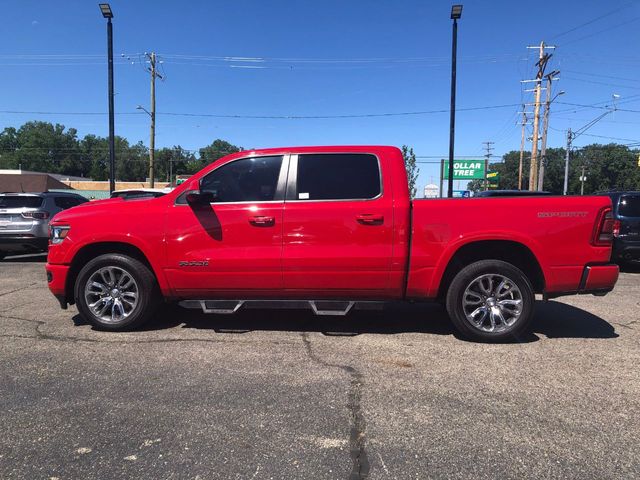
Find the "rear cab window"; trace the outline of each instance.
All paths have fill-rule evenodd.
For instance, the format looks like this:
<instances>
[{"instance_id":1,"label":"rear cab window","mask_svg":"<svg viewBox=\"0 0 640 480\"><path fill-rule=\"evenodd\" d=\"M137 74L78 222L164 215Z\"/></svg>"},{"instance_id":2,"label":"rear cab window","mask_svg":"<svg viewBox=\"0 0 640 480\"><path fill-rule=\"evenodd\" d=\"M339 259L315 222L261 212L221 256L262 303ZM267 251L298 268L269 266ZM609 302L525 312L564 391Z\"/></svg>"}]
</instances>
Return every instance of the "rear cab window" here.
<instances>
[{"instance_id":1,"label":"rear cab window","mask_svg":"<svg viewBox=\"0 0 640 480\"><path fill-rule=\"evenodd\" d=\"M618 215L625 217L636 217L640 218L640 195L624 195L620 197L618 208Z\"/></svg>"},{"instance_id":2,"label":"rear cab window","mask_svg":"<svg viewBox=\"0 0 640 480\"><path fill-rule=\"evenodd\" d=\"M38 196L26 196L0 196L0 208L4 208L8 209L15 208L40 208L43 203L43 198Z\"/></svg>"},{"instance_id":3,"label":"rear cab window","mask_svg":"<svg viewBox=\"0 0 640 480\"><path fill-rule=\"evenodd\" d=\"M368 200L373 199L381 195L382 191L380 169L378 159L375 155L355 153L357 154L303 154L298 156L297 165L297 176L295 184L295 192L288 192L288 198L294 200Z\"/></svg>"}]
</instances>

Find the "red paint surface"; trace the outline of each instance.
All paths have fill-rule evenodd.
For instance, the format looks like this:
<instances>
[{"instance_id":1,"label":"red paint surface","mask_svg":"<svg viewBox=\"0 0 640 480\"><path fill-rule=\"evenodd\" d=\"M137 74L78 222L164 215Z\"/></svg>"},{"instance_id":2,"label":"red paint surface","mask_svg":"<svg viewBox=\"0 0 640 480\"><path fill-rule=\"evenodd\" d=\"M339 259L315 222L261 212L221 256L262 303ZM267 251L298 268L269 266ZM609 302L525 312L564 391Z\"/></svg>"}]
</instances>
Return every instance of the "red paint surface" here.
<instances>
[{"instance_id":1,"label":"red paint surface","mask_svg":"<svg viewBox=\"0 0 640 480\"><path fill-rule=\"evenodd\" d=\"M518 242L533 253L543 271L546 293L577 291L585 265L608 264L611 253L610 246L595 246L591 244L597 219L610 204L609 197L539 197L420 200L409 202L406 174L400 151L395 147L343 146L339 147L299 147L241 152L217 160L163 198L126 201L120 199L93 202L59 213L51 223L70 225L68 237L60 244L50 246L47 269L54 272L53 293L61 294L64 290L66 270L82 247L104 242L124 243L139 248L152 267L164 296L171 298L368 298L375 299L432 298L436 296L445 269L458 249L472 242L491 240ZM176 204L176 199L185 191L198 189L200 178L224 163L248 156L331 153L371 153L379 158L382 171L383 193L377 199L358 201L286 201L222 204L200 207ZM617 278L617 266L592 268L587 284L589 288L612 288ZM181 266L179 262L207 262L207 265Z\"/></svg>"}]
</instances>

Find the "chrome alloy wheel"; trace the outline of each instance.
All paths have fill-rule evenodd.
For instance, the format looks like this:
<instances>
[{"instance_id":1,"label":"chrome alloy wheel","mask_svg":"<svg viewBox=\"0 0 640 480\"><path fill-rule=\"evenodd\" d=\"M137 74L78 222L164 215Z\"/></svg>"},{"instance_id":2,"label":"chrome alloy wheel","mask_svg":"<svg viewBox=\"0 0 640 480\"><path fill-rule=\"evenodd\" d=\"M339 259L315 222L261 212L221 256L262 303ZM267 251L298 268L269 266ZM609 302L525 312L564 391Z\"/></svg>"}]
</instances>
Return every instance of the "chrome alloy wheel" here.
<instances>
[{"instance_id":1,"label":"chrome alloy wheel","mask_svg":"<svg viewBox=\"0 0 640 480\"><path fill-rule=\"evenodd\" d=\"M86 303L93 314L105 323L117 323L128 317L135 309L138 303L139 290L136 282L131 274L122 268L113 266L109 266L98 269L90 276L85 286L84 294Z\"/></svg>"},{"instance_id":2,"label":"chrome alloy wheel","mask_svg":"<svg viewBox=\"0 0 640 480\"><path fill-rule=\"evenodd\" d=\"M485 274L474 279L468 286L464 292L462 300L463 311L468 322L474 327L485 332L496 333L505 331L514 325L521 316L523 307L523 299L521 291L513 281L507 277L497 274Z\"/></svg>"}]
</instances>

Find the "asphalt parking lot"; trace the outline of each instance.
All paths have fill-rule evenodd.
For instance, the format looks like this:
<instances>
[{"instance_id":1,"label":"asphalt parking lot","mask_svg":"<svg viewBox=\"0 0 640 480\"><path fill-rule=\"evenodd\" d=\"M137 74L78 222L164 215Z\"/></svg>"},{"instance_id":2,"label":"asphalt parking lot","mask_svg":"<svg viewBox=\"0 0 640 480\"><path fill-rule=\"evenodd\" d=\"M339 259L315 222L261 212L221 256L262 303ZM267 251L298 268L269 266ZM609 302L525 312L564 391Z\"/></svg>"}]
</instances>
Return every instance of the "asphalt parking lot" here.
<instances>
[{"instance_id":1,"label":"asphalt parking lot","mask_svg":"<svg viewBox=\"0 0 640 480\"><path fill-rule=\"evenodd\" d=\"M357 312L345 319L318 318L305 311L246 311L230 317L206 315L168 306L142 332L102 333L83 323L73 307L64 312L47 290L43 256L13 258L0 262L0 478L33 479L257 479L592 478L640 478L640 273L623 273L614 292L605 297L571 297L538 305L533 334L518 344L492 345L469 343L456 338L440 306L394 308L384 312Z\"/></svg>"}]
</instances>

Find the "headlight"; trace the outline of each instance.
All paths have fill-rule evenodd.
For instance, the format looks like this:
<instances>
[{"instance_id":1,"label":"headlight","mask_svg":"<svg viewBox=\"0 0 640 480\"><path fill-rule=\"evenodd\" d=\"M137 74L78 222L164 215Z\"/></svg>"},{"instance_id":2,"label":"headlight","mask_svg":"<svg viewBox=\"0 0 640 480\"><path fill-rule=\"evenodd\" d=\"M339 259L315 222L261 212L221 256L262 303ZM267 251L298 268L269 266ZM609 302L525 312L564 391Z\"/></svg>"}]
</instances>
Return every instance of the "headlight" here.
<instances>
[{"instance_id":1,"label":"headlight","mask_svg":"<svg viewBox=\"0 0 640 480\"><path fill-rule=\"evenodd\" d=\"M65 239L71 227L67 226L50 226L50 233L49 237L52 244L59 244Z\"/></svg>"}]
</instances>

